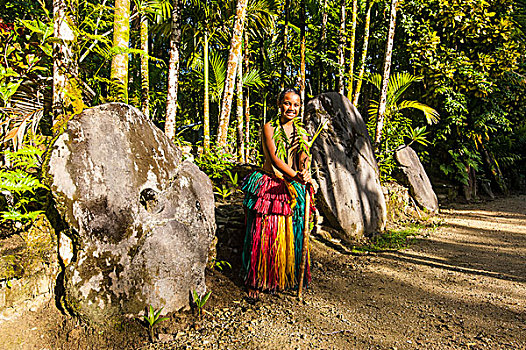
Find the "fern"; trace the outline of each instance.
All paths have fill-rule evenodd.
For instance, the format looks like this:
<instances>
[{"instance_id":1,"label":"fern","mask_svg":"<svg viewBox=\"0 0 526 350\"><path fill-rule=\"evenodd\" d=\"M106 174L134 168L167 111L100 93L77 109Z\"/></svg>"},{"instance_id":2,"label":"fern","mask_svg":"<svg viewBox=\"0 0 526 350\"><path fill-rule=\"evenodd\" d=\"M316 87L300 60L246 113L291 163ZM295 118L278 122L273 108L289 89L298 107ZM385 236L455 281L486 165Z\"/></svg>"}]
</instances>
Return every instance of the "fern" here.
<instances>
[{"instance_id":1,"label":"fern","mask_svg":"<svg viewBox=\"0 0 526 350\"><path fill-rule=\"evenodd\" d=\"M28 172L38 170L41 164L41 159L42 151L35 147L28 146L15 152L5 152L5 157L12 165L12 169L0 168L0 191L6 198L7 207L5 211L0 211L0 222L8 220L23 222L35 219L42 211L33 209L40 207L37 191L39 189L46 189L47 187L41 183L37 177Z\"/></svg>"},{"instance_id":2,"label":"fern","mask_svg":"<svg viewBox=\"0 0 526 350\"><path fill-rule=\"evenodd\" d=\"M274 143L276 147L276 156L282 160L287 162L288 156L288 150L290 146L289 141L283 128L279 121L279 114L271 121L271 125L272 125L274 129L273 138Z\"/></svg>"},{"instance_id":3,"label":"fern","mask_svg":"<svg viewBox=\"0 0 526 350\"><path fill-rule=\"evenodd\" d=\"M14 221L22 222L27 221L32 221L36 219L43 211L30 211L26 213L22 213L18 211L14 210L9 210L11 211L4 211L0 212L0 222L9 220Z\"/></svg>"},{"instance_id":4,"label":"fern","mask_svg":"<svg viewBox=\"0 0 526 350\"><path fill-rule=\"evenodd\" d=\"M13 152L9 151L5 151L5 158L8 163L10 163L12 168L16 168L29 169L40 167L42 161L41 157L44 151L38 148L33 146L28 145L23 148Z\"/></svg>"},{"instance_id":5,"label":"fern","mask_svg":"<svg viewBox=\"0 0 526 350\"><path fill-rule=\"evenodd\" d=\"M284 161L286 161L288 157L288 151L291 147L292 149L299 148L299 152L304 152L308 155L313 143L323 130L325 130L328 124L328 120L321 121L318 128L313 136L307 132L302 121L298 118L293 119L294 126L297 134L291 145L289 139L288 139L282 126L279 121L279 115L270 121L274 129L273 140L276 147L276 156Z\"/></svg>"},{"instance_id":6,"label":"fern","mask_svg":"<svg viewBox=\"0 0 526 350\"><path fill-rule=\"evenodd\" d=\"M33 192L38 188L46 188L46 186L40 183L40 181L31 175L24 171L16 169L17 170L0 170L0 189L3 191L8 191L12 193L22 194L25 192L35 193Z\"/></svg>"}]
</instances>

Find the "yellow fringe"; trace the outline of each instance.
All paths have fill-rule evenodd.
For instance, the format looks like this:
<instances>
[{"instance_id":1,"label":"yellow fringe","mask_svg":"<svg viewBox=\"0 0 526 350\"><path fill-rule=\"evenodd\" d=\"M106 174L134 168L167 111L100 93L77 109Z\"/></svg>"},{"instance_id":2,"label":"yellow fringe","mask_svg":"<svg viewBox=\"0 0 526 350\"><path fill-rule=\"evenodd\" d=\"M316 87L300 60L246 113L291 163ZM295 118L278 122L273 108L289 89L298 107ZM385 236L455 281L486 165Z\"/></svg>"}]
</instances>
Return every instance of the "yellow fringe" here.
<instances>
[{"instance_id":1,"label":"yellow fringe","mask_svg":"<svg viewBox=\"0 0 526 350\"><path fill-rule=\"evenodd\" d=\"M261 246L259 252L259 256L257 260L258 262L258 276L259 286L263 288L267 288L267 254L264 253L268 250L265 248L268 243L268 233L266 220L263 220L263 225L261 233L261 240L260 242Z\"/></svg>"},{"instance_id":2,"label":"yellow fringe","mask_svg":"<svg viewBox=\"0 0 526 350\"><path fill-rule=\"evenodd\" d=\"M281 215L278 219L278 230L276 240L276 267L278 275L277 278L278 278L277 283L280 289L285 289L286 274L285 267L287 262L286 259L286 242L285 217Z\"/></svg>"},{"instance_id":3,"label":"yellow fringe","mask_svg":"<svg viewBox=\"0 0 526 350\"><path fill-rule=\"evenodd\" d=\"M287 216L285 220L286 220L286 231L285 229L286 237L286 265L285 269L287 278L287 287L294 287L295 281L295 248L294 244L293 223L292 216Z\"/></svg>"}]
</instances>

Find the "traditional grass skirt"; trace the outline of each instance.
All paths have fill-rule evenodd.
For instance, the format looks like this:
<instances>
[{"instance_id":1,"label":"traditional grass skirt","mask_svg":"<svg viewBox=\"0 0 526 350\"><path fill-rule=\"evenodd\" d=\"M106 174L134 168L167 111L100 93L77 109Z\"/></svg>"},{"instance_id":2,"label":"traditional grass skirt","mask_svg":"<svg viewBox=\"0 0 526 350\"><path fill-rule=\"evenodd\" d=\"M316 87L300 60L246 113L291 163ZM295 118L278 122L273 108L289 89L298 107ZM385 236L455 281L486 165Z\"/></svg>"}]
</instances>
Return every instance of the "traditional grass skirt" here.
<instances>
[{"instance_id":1,"label":"traditional grass skirt","mask_svg":"<svg viewBox=\"0 0 526 350\"><path fill-rule=\"evenodd\" d=\"M258 171L255 171L244 179L242 189L245 193L244 205L246 212L246 233L242 257L242 274L246 284L250 287L265 290L280 290L297 287L299 280L301 255L303 243L304 213L305 209L305 186L294 181L290 182L281 178ZM310 281L310 256L307 252L307 262L305 270L306 281ZM311 206L311 213L315 208Z\"/></svg>"}]
</instances>

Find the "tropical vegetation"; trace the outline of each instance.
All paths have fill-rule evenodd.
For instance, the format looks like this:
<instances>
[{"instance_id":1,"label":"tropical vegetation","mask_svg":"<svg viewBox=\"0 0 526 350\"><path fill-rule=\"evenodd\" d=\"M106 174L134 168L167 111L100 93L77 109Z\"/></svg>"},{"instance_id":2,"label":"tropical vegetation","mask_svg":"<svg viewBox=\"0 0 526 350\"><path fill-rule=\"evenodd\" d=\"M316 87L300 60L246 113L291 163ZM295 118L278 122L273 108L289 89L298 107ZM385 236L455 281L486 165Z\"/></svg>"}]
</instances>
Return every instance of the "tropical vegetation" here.
<instances>
[{"instance_id":1,"label":"tropical vegetation","mask_svg":"<svg viewBox=\"0 0 526 350\"><path fill-rule=\"evenodd\" d=\"M471 172L492 182L502 193L523 182L526 166L526 103L526 63L524 54L526 41L526 3L522 0L285 0L53 0L30 1L6 0L0 11L0 114L2 175L18 169L11 163L15 152L30 146L43 150L60 128L62 121L90 106L112 101L127 102L139 108L175 142L192 146L196 161L215 178L234 162L257 163L261 158L258 145L258 133L262 124L276 115L275 97L284 86L298 87L307 100L324 91L338 91L352 100L367 121L384 180L389 178L396 165L392 160L392 150L411 142L422 158L432 178L458 186L474 181ZM38 181L38 168L32 163L30 168L21 169ZM21 214L28 214L25 205L0 208L4 212L19 209ZM14 193L21 198L33 192Z\"/></svg>"}]
</instances>

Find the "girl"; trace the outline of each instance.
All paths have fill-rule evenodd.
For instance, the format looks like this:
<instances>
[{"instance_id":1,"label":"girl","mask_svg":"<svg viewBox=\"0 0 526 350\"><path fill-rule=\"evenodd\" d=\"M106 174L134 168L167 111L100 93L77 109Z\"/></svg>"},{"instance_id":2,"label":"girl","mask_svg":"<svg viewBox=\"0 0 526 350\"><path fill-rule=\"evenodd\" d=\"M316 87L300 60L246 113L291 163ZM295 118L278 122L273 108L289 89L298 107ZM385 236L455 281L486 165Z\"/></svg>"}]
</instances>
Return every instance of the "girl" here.
<instances>
[{"instance_id":1,"label":"girl","mask_svg":"<svg viewBox=\"0 0 526 350\"><path fill-rule=\"evenodd\" d=\"M306 165L308 161L307 154L301 146L306 139L306 133L297 122L301 104L300 94L294 88L282 91L278 98L279 116L272 121L264 125L262 133L262 145L265 161L262 169L254 172L245 179L242 188L245 193L244 207L246 208L246 233L242 258L243 262L242 273L249 292L249 297L257 298L260 290L274 291L297 287L300 282L299 274L303 237L303 226L306 183L313 183ZM306 276L310 281L309 259L307 259Z\"/></svg>"}]
</instances>

